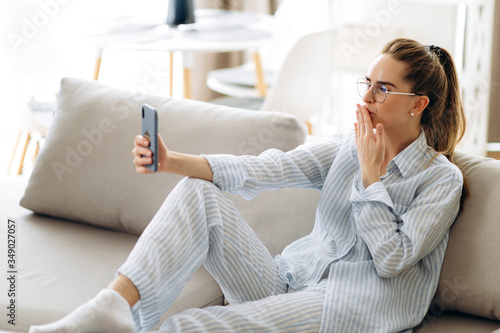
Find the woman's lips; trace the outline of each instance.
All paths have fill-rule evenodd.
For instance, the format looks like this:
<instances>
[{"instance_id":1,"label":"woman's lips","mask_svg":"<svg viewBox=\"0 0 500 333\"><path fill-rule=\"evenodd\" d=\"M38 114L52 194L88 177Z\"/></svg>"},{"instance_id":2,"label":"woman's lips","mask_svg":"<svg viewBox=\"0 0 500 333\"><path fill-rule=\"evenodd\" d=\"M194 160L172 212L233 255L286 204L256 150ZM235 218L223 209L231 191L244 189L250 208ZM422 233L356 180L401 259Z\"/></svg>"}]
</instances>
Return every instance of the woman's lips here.
<instances>
[{"instance_id":1,"label":"woman's lips","mask_svg":"<svg viewBox=\"0 0 500 333\"><path fill-rule=\"evenodd\" d=\"M364 107L369 114L369 115L371 118L374 114L374 112L370 111L367 106L368 105L364 105Z\"/></svg>"}]
</instances>

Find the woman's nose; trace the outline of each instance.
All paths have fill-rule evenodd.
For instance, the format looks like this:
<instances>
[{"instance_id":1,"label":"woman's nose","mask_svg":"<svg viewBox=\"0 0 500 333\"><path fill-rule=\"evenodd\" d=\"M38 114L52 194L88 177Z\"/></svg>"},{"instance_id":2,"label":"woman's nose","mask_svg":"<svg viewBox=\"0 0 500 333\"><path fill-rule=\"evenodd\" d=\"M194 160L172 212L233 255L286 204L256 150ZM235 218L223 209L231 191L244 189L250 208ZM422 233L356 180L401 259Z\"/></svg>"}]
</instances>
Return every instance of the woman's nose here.
<instances>
[{"instance_id":1,"label":"woman's nose","mask_svg":"<svg viewBox=\"0 0 500 333\"><path fill-rule=\"evenodd\" d=\"M370 104L375 103L375 100L373 94L373 86L368 89L367 90L362 99L365 103L369 103Z\"/></svg>"}]
</instances>

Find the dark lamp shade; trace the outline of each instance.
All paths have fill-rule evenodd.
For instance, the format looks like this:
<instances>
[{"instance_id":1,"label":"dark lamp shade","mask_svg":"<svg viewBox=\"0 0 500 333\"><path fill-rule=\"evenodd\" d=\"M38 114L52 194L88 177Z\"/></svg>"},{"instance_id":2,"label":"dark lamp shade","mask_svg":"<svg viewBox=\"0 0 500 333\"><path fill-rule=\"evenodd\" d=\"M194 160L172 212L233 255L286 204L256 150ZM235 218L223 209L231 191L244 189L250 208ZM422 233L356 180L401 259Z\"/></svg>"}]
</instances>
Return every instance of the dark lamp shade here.
<instances>
[{"instance_id":1,"label":"dark lamp shade","mask_svg":"<svg viewBox=\"0 0 500 333\"><path fill-rule=\"evenodd\" d=\"M166 23L169 26L175 27L179 25L186 24L194 23L195 21L193 0L169 0L168 14Z\"/></svg>"}]
</instances>

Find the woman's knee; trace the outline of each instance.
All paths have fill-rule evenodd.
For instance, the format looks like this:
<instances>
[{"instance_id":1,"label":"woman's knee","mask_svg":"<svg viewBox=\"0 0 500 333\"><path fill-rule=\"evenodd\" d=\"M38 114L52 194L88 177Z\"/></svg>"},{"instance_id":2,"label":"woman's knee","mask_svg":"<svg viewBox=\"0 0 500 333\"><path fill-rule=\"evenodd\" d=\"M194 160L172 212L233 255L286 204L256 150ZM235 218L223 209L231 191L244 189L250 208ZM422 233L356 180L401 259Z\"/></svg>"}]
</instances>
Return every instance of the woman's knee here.
<instances>
[{"instance_id":1,"label":"woman's knee","mask_svg":"<svg viewBox=\"0 0 500 333\"><path fill-rule=\"evenodd\" d=\"M185 177L187 178L183 178L177 185L176 188L179 188L186 191L210 189L209 190L220 190L216 185L209 181L201 179L195 178Z\"/></svg>"},{"instance_id":2,"label":"woman's knee","mask_svg":"<svg viewBox=\"0 0 500 333\"><path fill-rule=\"evenodd\" d=\"M177 197L182 197L186 200L190 201L194 200L207 201L207 200L211 201L220 202L221 200L227 203L230 201L229 197L218 187L211 182L205 180L194 178L183 178L177 185L174 189L171 194Z\"/></svg>"}]
</instances>

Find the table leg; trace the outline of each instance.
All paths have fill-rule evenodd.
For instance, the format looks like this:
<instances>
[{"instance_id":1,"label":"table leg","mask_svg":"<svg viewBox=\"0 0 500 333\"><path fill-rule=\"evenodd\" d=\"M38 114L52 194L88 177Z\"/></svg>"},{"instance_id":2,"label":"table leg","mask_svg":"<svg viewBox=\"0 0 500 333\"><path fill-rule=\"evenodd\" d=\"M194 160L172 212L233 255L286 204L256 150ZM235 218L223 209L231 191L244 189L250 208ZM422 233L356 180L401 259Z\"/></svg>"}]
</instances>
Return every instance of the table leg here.
<instances>
[{"instance_id":1,"label":"table leg","mask_svg":"<svg viewBox=\"0 0 500 333\"><path fill-rule=\"evenodd\" d=\"M184 82L184 98L189 99L193 98L192 97L192 86L191 82L192 72L191 68L184 68L183 72Z\"/></svg>"},{"instance_id":2,"label":"table leg","mask_svg":"<svg viewBox=\"0 0 500 333\"><path fill-rule=\"evenodd\" d=\"M256 89L258 90L260 98L261 97L265 97L267 94L267 86L265 80L265 75L262 64L261 58L259 53L256 51L253 55L253 60L255 64L256 78L257 79L256 84Z\"/></svg>"},{"instance_id":3,"label":"table leg","mask_svg":"<svg viewBox=\"0 0 500 333\"><path fill-rule=\"evenodd\" d=\"M192 84L191 80L192 80L193 55L189 52L184 52L182 53L183 57L183 74L184 98L189 99L193 98L192 97Z\"/></svg>"},{"instance_id":4,"label":"table leg","mask_svg":"<svg viewBox=\"0 0 500 333\"><path fill-rule=\"evenodd\" d=\"M24 161L25 159L28 146L31 140L31 134L28 132L26 140L22 154L21 159L21 161L18 170L17 175L21 175L23 170L24 165Z\"/></svg>"},{"instance_id":5,"label":"table leg","mask_svg":"<svg viewBox=\"0 0 500 333\"><path fill-rule=\"evenodd\" d=\"M94 74L93 76L94 80L98 80L101 64L102 59L103 49L98 49L94 65Z\"/></svg>"},{"instance_id":6,"label":"table leg","mask_svg":"<svg viewBox=\"0 0 500 333\"><path fill-rule=\"evenodd\" d=\"M7 175L10 175L11 168L15 158L20 142L23 132L21 129L18 134L18 136L16 142L14 146L13 152L9 163L7 171Z\"/></svg>"}]
</instances>

